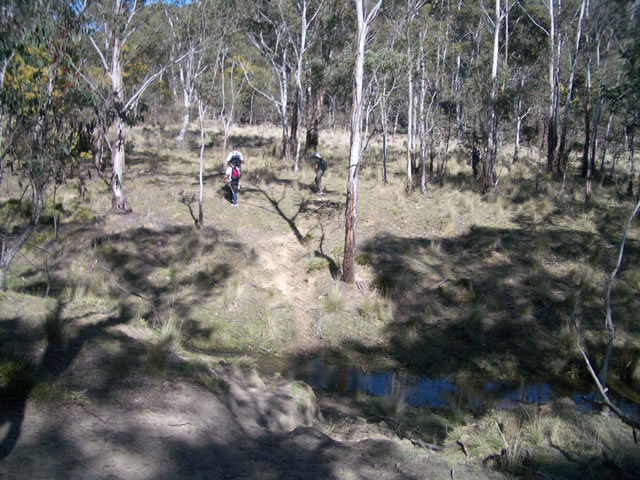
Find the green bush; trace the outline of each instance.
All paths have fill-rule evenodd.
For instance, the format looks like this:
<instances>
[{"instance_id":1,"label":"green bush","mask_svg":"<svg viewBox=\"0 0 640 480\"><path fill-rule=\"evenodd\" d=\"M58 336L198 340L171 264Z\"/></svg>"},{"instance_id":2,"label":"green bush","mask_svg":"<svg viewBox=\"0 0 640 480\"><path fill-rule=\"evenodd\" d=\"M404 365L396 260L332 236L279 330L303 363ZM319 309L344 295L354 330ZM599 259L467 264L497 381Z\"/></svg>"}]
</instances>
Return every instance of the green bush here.
<instances>
[{"instance_id":1,"label":"green bush","mask_svg":"<svg viewBox=\"0 0 640 480\"><path fill-rule=\"evenodd\" d=\"M362 266L367 265L371 265L372 263L372 258L370 254L365 252L361 252L356 255L355 259L355 263Z\"/></svg>"}]
</instances>

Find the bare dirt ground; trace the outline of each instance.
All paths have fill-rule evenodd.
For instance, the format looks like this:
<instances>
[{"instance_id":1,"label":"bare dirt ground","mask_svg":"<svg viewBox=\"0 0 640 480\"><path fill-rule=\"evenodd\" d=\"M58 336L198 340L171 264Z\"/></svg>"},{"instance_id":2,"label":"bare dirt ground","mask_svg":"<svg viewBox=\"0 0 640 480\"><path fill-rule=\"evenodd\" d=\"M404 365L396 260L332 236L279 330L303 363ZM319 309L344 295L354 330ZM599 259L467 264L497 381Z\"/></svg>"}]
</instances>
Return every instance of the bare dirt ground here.
<instances>
[{"instance_id":1,"label":"bare dirt ground","mask_svg":"<svg viewBox=\"0 0 640 480\"><path fill-rule=\"evenodd\" d=\"M418 478L448 479L505 478L501 474L465 464L450 464L439 457L361 419L346 416L328 436L318 410L315 395L306 386L284 382L267 386L257 376L234 367L218 366L215 374L227 380L229 391L217 394L182 381L157 382L140 379L104 401L72 401L44 407L28 403L23 411L4 410L2 416L0 461L0 478L10 480L55 479L213 479L251 478L262 479L301 478L369 479Z\"/></svg>"}]
</instances>

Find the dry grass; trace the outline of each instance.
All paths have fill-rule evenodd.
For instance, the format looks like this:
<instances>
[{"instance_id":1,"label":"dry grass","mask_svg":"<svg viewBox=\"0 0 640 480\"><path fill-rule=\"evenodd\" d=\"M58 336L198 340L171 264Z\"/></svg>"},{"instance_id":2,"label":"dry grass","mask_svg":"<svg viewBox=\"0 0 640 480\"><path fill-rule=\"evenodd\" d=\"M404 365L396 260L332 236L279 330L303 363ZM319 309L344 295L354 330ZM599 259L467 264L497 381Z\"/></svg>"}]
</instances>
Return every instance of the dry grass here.
<instances>
[{"instance_id":1,"label":"dry grass","mask_svg":"<svg viewBox=\"0 0 640 480\"><path fill-rule=\"evenodd\" d=\"M348 132L323 132L319 149L329 161L324 198L314 196L308 157L302 159L298 174L279 157L280 133L277 127L232 128L228 144L239 143L246 159L239 209L231 209L223 196L221 130L215 123L207 128L205 159L204 231L196 231L188 208L180 198L197 192L198 151L195 130L191 130L184 145L175 145L169 133L138 126L132 131L136 149L128 158L124 187L135 213L124 217L105 215L111 204L100 180L91 182L83 199L72 184L59 190L62 207L59 244L52 238L50 224L38 229L38 248L28 251L29 259L17 258L9 273L9 288L31 296L43 295L47 273L51 280L51 297L101 312L117 311L122 304L138 302L128 321L150 340L143 367L158 373L165 370L172 351L199 351L202 355L255 358L259 354L329 353L354 362L378 362L421 375L515 376L553 373L568 377L585 377L575 350L575 334L567 320L580 290L583 336L598 351L604 280L615 260L622 219L629 206L610 189L596 188L596 201L585 208L583 182L568 175L566 188L543 172L545 163L537 157L501 169L498 193L483 196L459 150L451 154L443 186L429 183L426 194L406 195L403 138L399 136L389 150L389 185L381 185L378 145L372 142L362 165L359 189L357 278L364 291L337 283L332 276L342 265ZM551 441L565 448L582 441L590 451L600 451L611 441L592 424L573 425L550 415L529 410L470 420L465 412L459 412L455 430L478 459L505 451L502 467L515 471L527 446L545 446ZM615 283L614 308L621 344L613 375L638 384L638 368L625 367L639 350L636 321L640 280L637 267L640 230L634 225L622 270ZM54 344L66 345L63 323L45 324L35 330ZM1 301L3 318L21 318L12 302ZM405 406L395 398L384 411L406 414ZM132 361L123 371L136 370ZM315 337L317 321L322 338Z\"/></svg>"}]
</instances>

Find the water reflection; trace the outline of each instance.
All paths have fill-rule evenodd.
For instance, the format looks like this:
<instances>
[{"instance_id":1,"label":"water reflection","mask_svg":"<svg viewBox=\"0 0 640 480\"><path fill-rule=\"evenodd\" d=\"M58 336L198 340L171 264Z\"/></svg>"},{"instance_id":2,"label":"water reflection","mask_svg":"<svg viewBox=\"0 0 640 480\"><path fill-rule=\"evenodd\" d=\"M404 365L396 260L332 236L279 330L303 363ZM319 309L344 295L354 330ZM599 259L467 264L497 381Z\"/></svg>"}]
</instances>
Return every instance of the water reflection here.
<instances>
[{"instance_id":1,"label":"water reflection","mask_svg":"<svg viewBox=\"0 0 640 480\"><path fill-rule=\"evenodd\" d=\"M375 396L389 396L401 392L407 404L413 406L434 407L452 405L465 409L494 408L498 409L511 408L519 402L534 403L546 403L561 397L570 397L575 403L578 411L589 412L592 408L591 402L597 397L595 391L572 391L543 382L529 381L510 382L500 381L480 382L464 381L448 378L411 377L388 371L376 372L365 372L360 368L342 365L338 366L328 365L320 357L307 362L297 363L292 367L291 376L304 381L313 386L341 393L360 391ZM621 397L611 397L624 413L633 418L640 419L640 405Z\"/></svg>"}]
</instances>

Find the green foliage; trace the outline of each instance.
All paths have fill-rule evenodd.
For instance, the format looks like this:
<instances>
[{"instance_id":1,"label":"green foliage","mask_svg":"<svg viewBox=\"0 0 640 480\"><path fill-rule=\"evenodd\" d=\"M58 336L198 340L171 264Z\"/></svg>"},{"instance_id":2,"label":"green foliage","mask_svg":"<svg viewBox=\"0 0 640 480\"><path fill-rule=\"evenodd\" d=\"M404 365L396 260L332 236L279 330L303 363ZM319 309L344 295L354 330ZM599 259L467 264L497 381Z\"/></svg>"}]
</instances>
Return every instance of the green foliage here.
<instances>
[{"instance_id":1,"label":"green foliage","mask_svg":"<svg viewBox=\"0 0 640 480\"><path fill-rule=\"evenodd\" d=\"M38 405L66 402L86 402L87 400L86 395L82 392L77 392L61 386L44 382L40 382L35 385L30 393L29 398Z\"/></svg>"},{"instance_id":2,"label":"green foliage","mask_svg":"<svg viewBox=\"0 0 640 480\"><path fill-rule=\"evenodd\" d=\"M34 12L28 6L29 2L13 3L8 9L14 20L24 15L26 27L11 25L19 40L12 44L3 43L3 60L10 59L6 64L0 95L0 110L2 114L2 139L3 155L1 168L8 164L17 177L16 182L20 192L13 200L18 202L22 211L29 209L29 220L10 215L2 220L0 234L6 241L0 259L1 268L0 288L4 282L4 275L15 254L27 240L40 218L45 202L45 197L51 184L62 184L67 177L69 169L77 165L88 146L83 110L91 106L90 96L74 72L69 60L74 56L73 36L76 27L74 15L69 6L61 2L38 1Z\"/></svg>"},{"instance_id":3,"label":"green foliage","mask_svg":"<svg viewBox=\"0 0 640 480\"><path fill-rule=\"evenodd\" d=\"M0 398L10 402L16 400L25 398L30 392L37 382L34 373L34 367L32 363L23 358L17 358L15 359L6 359L0 360Z\"/></svg>"},{"instance_id":4,"label":"green foliage","mask_svg":"<svg viewBox=\"0 0 640 480\"><path fill-rule=\"evenodd\" d=\"M307 266L307 273L312 273L322 271L326 269L328 265L328 263L326 259L319 257L315 257L310 260Z\"/></svg>"},{"instance_id":5,"label":"green foliage","mask_svg":"<svg viewBox=\"0 0 640 480\"><path fill-rule=\"evenodd\" d=\"M72 220L77 221L83 223L90 223L95 220L95 216L94 212L90 209L86 207L80 207L75 210L72 216Z\"/></svg>"},{"instance_id":6,"label":"green foliage","mask_svg":"<svg viewBox=\"0 0 640 480\"><path fill-rule=\"evenodd\" d=\"M393 289L396 283L395 279L389 274L377 274L373 280L370 287L372 290L376 291L382 295L386 296L390 296Z\"/></svg>"},{"instance_id":7,"label":"green foliage","mask_svg":"<svg viewBox=\"0 0 640 480\"><path fill-rule=\"evenodd\" d=\"M371 255L365 252L361 252L356 255L354 260L357 265L365 266L366 265L371 265L373 261Z\"/></svg>"}]
</instances>

